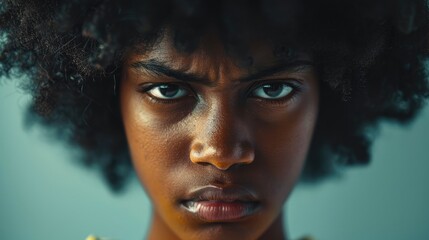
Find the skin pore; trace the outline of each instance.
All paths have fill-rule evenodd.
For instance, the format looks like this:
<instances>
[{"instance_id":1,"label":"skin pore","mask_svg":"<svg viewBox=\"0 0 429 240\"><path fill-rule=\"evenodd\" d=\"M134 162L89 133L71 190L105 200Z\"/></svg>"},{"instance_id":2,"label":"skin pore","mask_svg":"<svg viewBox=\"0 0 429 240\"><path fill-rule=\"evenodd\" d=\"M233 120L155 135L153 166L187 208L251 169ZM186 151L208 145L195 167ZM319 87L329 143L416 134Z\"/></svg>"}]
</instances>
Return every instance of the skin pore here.
<instances>
[{"instance_id":1,"label":"skin pore","mask_svg":"<svg viewBox=\"0 0 429 240\"><path fill-rule=\"evenodd\" d=\"M153 204L153 216L147 239L288 239L283 223L282 208L300 174L306 158L317 118L319 96L317 75L309 57L301 53L285 62L273 56L271 48L258 44L252 50L253 65L249 67L240 67L226 54L222 45L214 37L204 37L196 50L191 53L182 53L174 48L169 35L165 34L153 48L143 53L136 51L127 54L123 66L120 90L121 111L134 167L139 178ZM195 213L190 206L195 203L199 204Z\"/></svg>"}]
</instances>

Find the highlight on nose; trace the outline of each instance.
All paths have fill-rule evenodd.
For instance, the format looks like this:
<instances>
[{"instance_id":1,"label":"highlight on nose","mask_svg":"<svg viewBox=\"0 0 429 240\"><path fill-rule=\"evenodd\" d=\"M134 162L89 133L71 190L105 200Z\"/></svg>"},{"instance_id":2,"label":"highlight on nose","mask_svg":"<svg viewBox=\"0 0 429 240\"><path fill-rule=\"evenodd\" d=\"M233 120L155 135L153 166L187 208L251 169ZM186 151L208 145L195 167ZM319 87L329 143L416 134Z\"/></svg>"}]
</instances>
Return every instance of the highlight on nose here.
<instances>
[{"instance_id":1,"label":"highlight on nose","mask_svg":"<svg viewBox=\"0 0 429 240\"><path fill-rule=\"evenodd\" d=\"M221 170L226 170L235 165L249 164L254 161L254 153L253 148L248 144L242 143L238 143L233 146L229 145L228 147L216 146L200 143L196 143L191 146L190 155L190 159L193 163L200 164L209 164Z\"/></svg>"}]
</instances>

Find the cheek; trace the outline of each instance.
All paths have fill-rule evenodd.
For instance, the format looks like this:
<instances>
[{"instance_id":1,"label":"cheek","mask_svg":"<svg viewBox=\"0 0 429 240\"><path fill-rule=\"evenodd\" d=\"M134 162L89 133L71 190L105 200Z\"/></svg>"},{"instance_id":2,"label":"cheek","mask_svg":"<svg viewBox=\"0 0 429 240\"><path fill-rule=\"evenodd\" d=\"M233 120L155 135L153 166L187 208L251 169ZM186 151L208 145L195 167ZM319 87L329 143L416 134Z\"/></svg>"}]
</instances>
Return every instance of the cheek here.
<instances>
[{"instance_id":1,"label":"cheek","mask_svg":"<svg viewBox=\"0 0 429 240\"><path fill-rule=\"evenodd\" d=\"M278 126L272 125L258 129L257 133L258 144L257 153L263 162L261 167L267 168L267 172L271 172L276 177L283 178L281 177L293 178L300 173L300 170L305 161L311 140L312 131L313 127L300 123L284 130L284 125ZM285 183L279 179L272 180L277 183Z\"/></svg>"},{"instance_id":2,"label":"cheek","mask_svg":"<svg viewBox=\"0 0 429 240\"><path fill-rule=\"evenodd\" d=\"M269 183L266 187L272 192L277 193L285 198L293 187L301 172L308 153L317 117L318 108L316 95L313 99L309 99L301 104L282 113L276 113L276 121L265 123L258 122L254 128L254 139L256 139L256 159L260 161L255 161L261 173L265 173L270 179Z\"/></svg>"},{"instance_id":3,"label":"cheek","mask_svg":"<svg viewBox=\"0 0 429 240\"><path fill-rule=\"evenodd\" d=\"M188 147L189 139L186 134L185 130L181 129L180 125L166 125L164 121L160 121L159 117L153 116L149 112L141 111L142 107L138 104L138 100L124 105L130 110L125 110L124 118L124 122L133 165L138 176L151 198L158 198L170 190L174 190L174 182L168 180L170 176L174 176L179 168L185 163L184 159L188 151Z\"/></svg>"}]
</instances>

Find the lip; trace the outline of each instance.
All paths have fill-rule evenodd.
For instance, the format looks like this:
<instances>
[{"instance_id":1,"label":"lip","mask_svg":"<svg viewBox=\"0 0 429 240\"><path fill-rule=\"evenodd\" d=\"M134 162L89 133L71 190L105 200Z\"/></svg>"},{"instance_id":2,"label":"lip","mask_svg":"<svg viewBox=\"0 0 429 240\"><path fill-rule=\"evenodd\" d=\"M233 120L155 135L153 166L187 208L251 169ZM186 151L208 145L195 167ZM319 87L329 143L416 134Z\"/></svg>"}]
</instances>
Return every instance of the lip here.
<instances>
[{"instance_id":1,"label":"lip","mask_svg":"<svg viewBox=\"0 0 429 240\"><path fill-rule=\"evenodd\" d=\"M260 206L257 195L245 188L240 186L233 186L224 188L211 185L199 187L191 191L185 199L186 200L181 201L181 206L189 213L199 218L200 220L208 222L228 222L239 221L256 213Z\"/></svg>"}]
</instances>

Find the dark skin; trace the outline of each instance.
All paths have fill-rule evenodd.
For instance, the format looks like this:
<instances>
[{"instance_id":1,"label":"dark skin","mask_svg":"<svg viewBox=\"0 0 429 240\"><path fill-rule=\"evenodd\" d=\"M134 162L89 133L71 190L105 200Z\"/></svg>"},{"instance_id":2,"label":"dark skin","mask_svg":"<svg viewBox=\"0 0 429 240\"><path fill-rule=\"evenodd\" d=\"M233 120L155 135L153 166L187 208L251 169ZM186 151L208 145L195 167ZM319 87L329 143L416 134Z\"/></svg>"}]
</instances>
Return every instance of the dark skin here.
<instances>
[{"instance_id":1,"label":"dark skin","mask_svg":"<svg viewBox=\"0 0 429 240\"><path fill-rule=\"evenodd\" d=\"M258 43L252 49L253 64L249 67L240 67L226 54L222 45L212 36L205 36L196 50L190 54L178 52L172 45L169 35L165 35L158 44L143 54L131 50L124 60L120 96L122 115L134 167L139 178L153 204L152 222L147 239L288 239L284 228L282 208L301 173L309 148L317 118L319 97L317 76L308 55L300 54L286 61L274 57L270 48ZM245 189L254 196L255 210L237 217L233 210L220 218L206 218L193 214L183 206L191 190L202 186L208 186L220 189L221 195L229 189ZM228 205L221 201L220 206Z\"/></svg>"}]
</instances>

